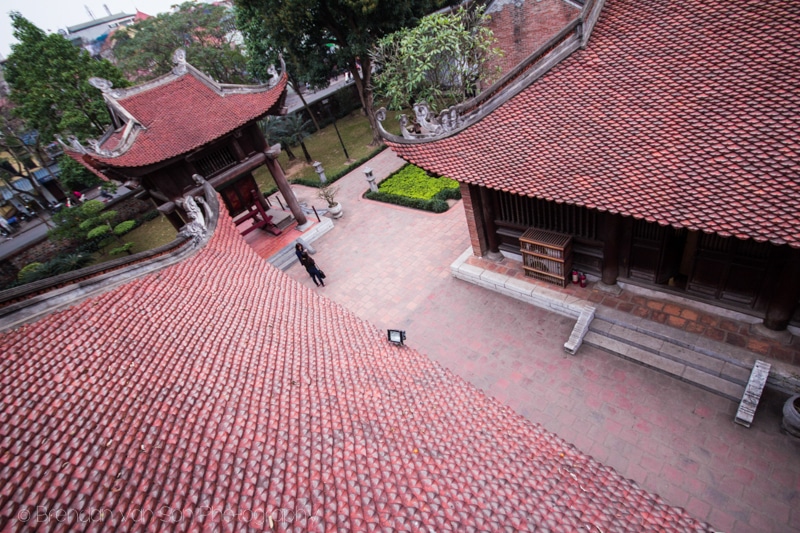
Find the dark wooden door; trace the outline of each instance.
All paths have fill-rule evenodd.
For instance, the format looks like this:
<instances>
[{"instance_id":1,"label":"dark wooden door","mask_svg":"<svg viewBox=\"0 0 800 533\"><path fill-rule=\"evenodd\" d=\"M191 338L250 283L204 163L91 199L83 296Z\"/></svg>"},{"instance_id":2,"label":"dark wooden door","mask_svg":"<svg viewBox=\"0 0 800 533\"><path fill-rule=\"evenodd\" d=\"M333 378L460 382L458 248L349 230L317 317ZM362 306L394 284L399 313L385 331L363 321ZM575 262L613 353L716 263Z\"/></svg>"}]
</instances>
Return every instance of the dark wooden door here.
<instances>
[{"instance_id":1,"label":"dark wooden door","mask_svg":"<svg viewBox=\"0 0 800 533\"><path fill-rule=\"evenodd\" d=\"M769 243L757 243L751 240L740 240L732 237L724 238L714 235L702 234L700 239L687 286L687 292L739 306L756 309L763 307L763 292L769 277L770 259L773 248Z\"/></svg>"},{"instance_id":2,"label":"dark wooden door","mask_svg":"<svg viewBox=\"0 0 800 533\"><path fill-rule=\"evenodd\" d=\"M634 279L659 284L667 283L671 278L679 273L680 262L685 241L685 231L677 231L668 225L664 227L641 220L636 220L633 224L631 243L631 248L628 265L628 276Z\"/></svg>"},{"instance_id":3,"label":"dark wooden door","mask_svg":"<svg viewBox=\"0 0 800 533\"><path fill-rule=\"evenodd\" d=\"M256 200L253 196L253 191L258 192L258 188L252 175L248 173L236 181L227 185L219 191L228 210L230 215L233 217L247 210Z\"/></svg>"}]
</instances>

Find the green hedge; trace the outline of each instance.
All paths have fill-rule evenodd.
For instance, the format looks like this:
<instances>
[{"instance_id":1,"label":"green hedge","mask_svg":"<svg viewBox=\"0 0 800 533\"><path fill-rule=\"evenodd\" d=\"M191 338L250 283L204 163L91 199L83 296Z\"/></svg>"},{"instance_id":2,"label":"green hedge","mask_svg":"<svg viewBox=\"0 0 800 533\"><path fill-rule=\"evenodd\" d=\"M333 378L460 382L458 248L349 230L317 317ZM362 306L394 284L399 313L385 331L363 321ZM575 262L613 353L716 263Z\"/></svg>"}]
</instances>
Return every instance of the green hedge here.
<instances>
[{"instance_id":1,"label":"green hedge","mask_svg":"<svg viewBox=\"0 0 800 533\"><path fill-rule=\"evenodd\" d=\"M447 199L462 199L458 182L446 177L434 178L421 168L408 164L380 183L378 192L369 191L365 194L366 198L402 206L438 213L445 212L448 208Z\"/></svg>"},{"instance_id":2,"label":"green hedge","mask_svg":"<svg viewBox=\"0 0 800 533\"><path fill-rule=\"evenodd\" d=\"M365 195L366 198L387 203L438 213L446 212L449 206L445 200L437 198L426 200L395 195L390 193L368 191Z\"/></svg>"},{"instance_id":3,"label":"green hedge","mask_svg":"<svg viewBox=\"0 0 800 533\"><path fill-rule=\"evenodd\" d=\"M379 190L384 193L424 200L431 200L438 197L439 193L444 190L453 189L458 190L459 186L457 181L445 177L437 178L432 177L424 170L411 164L405 166L380 183Z\"/></svg>"}]
</instances>

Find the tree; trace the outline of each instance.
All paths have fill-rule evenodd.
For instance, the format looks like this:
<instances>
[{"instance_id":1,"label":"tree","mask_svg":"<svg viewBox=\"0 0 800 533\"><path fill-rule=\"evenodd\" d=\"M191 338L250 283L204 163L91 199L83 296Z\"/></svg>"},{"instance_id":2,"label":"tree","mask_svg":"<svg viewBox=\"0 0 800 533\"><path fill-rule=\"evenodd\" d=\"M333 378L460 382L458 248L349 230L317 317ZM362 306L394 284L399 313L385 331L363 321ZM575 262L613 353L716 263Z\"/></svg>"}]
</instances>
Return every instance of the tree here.
<instances>
[{"instance_id":1,"label":"tree","mask_svg":"<svg viewBox=\"0 0 800 533\"><path fill-rule=\"evenodd\" d=\"M472 10L462 8L451 14L436 13L423 18L418 26L401 30L379 40L373 52L373 59L378 72L374 77L375 92L388 100L387 107L397 110L425 100L440 110L456 103L462 102L477 92L479 83L489 85L496 80L500 72L499 66L492 66L493 60L501 55L499 48L494 47L496 40L491 30L486 24L488 18L482 6Z\"/></svg>"},{"instance_id":2,"label":"tree","mask_svg":"<svg viewBox=\"0 0 800 533\"><path fill-rule=\"evenodd\" d=\"M371 47L381 38L404 27L415 25L421 17L437 8L457 0L236 0L237 6L250 9L263 22L265 30L279 49L284 50L290 55L297 69L297 77L302 80L307 73L322 65L327 67L327 78L331 77L337 68L345 68L352 74L365 112L370 122L373 133L373 145L381 142L378 126L373 111Z\"/></svg>"},{"instance_id":3,"label":"tree","mask_svg":"<svg viewBox=\"0 0 800 533\"><path fill-rule=\"evenodd\" d=\"M304 121L298 112L284 117L280 120L280 127L283 134L283 139L286 145L300 145L307 163L311 164L313 161L304 143L304 139L309 135L308 129L311 122L308 120Z\"/></svg>"},{"instance_id":4,"label":"tree","mask_svg":"<svg viewBox=\"0 0 800 533\"><path fill-rule=\"evenodd\" d=\"M89 171L82 165L76 161L71 157L64 155L59 162L60 172L59 179L62 185L69 191L78 191L102 184L104 181Z\"/></svg>"},{"instance_id":5,"label":"tree","mask_svg":"<svg viewBox=\"0 0 800 533\"><path fill-rule=\"evenodd\" d=\"M279 54L283 59L286 66L289 85L298 96L311 119L317 131L321 129L316 118L307 103L303 95L303 89L306 84L315 88L322 88L328 85L329 68L323 64L316 64L312 70L303 70L303 78L298 77L299 68L290 52L282 49L271 37L267 32L262 18L251 5L234 7L236 24L243 37L246 53L248 70L260 83L267 83L272 76L274 65L280 63Z\"/></svg>"},{"instance_id":6,"label":"tree","mask_svg":"<svg viewBox=\"0 0 800 533\"><path fill-rule=\"evenodd\" d=\"M282 123L283 117L267 116L259 122L262 131L269 146L280 143L282 148L286 153L289 161L293 161L297 159L296 155L292 152L285 133Z\"/></svg>"},{"instance_id":7,"label":"tree","mask_svg":"<svg viewBox=\"0 0 800 533\"><path fill-rule=\"evenodd\" d=\"M101 249L116 240L120 246L109 251L110 255L125 253L131 254L130 250L134 243L123 243L121 236L135 228L136 222L132 220L127 220L112 226L112 221L117 218L118 214L116 210L105 210L105 204L98 200L89 200L82 204L71 207L58 212L52 217L57 226L48 232L48 237L52 240L83 240L94 244L94 249Z\"/></svg>"},{"instance_id":8,"label":"tree","mask_svg":"<svg viewBox=\"0 0 800 533\"><path fill-rule=\"evenodd\" d=\"M11 47L12 51L5 64L6 80L11 88L10 99L16 105L15 112L26 121L27 127L38 132L40 138L46 143L52 140L56 134L66 135L71 134L82 140L102 135L111 121L101 92L87 83L90 77L100 77L111 81L115 87L126 87L128 83L117 68L107 61L92 59L88 53L76 47L58 34L47 34L15 11L11 15L14 36L19 42Z\"/></svg>"},{"instance_id":9,"label":"tree","mask_svg":"<svg viewBox=\"0 0 800 533\"><path fill-rule=\"evenodd\" d=\"M44 164L38 132L33 132L28 128L23 120L16 115L13 104L6 98L0 98L0 150L8 154L15 160L16 166L4 159L0 161L0 178L13 190L21 195L34 197L41 208L48 203L44 194L44 187L28 169L24 162L32 160L34 150L28 146L28 142L33 142L38 157ZM23 190L17 184L13 176L25 177L33 188L33 191ZM40 219L49 227L50 223L40 210L34 209ZM45 166L49 172L49 167Z\"/></svg>"},{"instance_id":10,"label":"tree","mask_svg":"<svg viewBox=\"0 0 800 533\"><path fill-rule=\"evenodd\" d=\"M173 68L172 57L177 48L185 48L188 62L221 83L251 83L252 77L247 71L247 61L236 42L237 36L233 13L224 7L207 4L195 4L186 2L178 6L177 12L161 14L136 23L115 33L115 44L113 50L117 63L131 80L145 81L167 73Z\"/></svg>"}]
</instances>

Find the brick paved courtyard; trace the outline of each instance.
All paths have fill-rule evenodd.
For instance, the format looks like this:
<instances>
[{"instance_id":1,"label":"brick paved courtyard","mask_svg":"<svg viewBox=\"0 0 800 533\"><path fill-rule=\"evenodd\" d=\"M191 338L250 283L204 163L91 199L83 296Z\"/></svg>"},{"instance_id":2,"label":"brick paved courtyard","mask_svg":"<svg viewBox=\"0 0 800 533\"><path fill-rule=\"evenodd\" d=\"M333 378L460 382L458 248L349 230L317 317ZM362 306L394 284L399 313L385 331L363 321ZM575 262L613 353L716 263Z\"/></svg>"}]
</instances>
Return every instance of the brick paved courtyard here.
<instances>
[{"instance_id":1,"label":"brick paved courtyard","mask_svg":"<svg viewBox=\"0 0 800 533\"><path fill-rule=\"evenodd\" d=\"M407 330L407 343L532 420L539 423L646 488L722 531L800 531L800 442L779 433L781 398L769 393L762 399L753 427L746 429L733 423L735 403L585 345L575 357L564 354L562 346L572 328L572 321L450 277L449 266L469 245L461 202L445 214L435 215L369 201L360 196L368 188L360 168L339 181L345 214L329 234L313 244L317 248L316 260L329 276L321 293L382 328L399 328ZM403 163L388 150L368 163L381 178ZM286 273L313 288L312 280L296 263ZM313 193L297 186L299 197Z\"/></svg>"}]
</instances>

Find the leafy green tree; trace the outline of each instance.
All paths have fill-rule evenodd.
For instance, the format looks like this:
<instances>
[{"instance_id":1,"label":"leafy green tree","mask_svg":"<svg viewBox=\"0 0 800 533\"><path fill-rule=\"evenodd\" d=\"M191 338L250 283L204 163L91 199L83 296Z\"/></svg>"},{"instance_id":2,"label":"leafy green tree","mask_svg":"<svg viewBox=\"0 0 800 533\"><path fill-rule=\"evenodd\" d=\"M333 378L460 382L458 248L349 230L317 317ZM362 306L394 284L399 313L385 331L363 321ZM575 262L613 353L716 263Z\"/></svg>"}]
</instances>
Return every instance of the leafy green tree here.
<instances>
[{"instance_id":1,"label":"leafy green tree","mask_svg":"<svg viewBox=\"0 0 800 533\"><path fill-rule=\"evenodd\" d=\"M10 99L16 105L15 112L26 121L28 128L38 131L40 139L49 142L58 134L71 134L82 140L102 135L111 121L101 92L87 83L90 77L100 77L111 81L115 87L125 87L129 84L117 68L106 60L95 60L86 52L76 47L58 34L47 34L15 11L11 15L14 36L18 43L11 46L11 53L5 64L6 80L11 88Z\"/></svg>"},{"instance_id":2,"label":"leafy green tree","mask_svg":"<svg viewBox=\"0 0 800 533\"><path fill-rule=\"evenodd\" d=\"M221 83L250 83L253 78L247 71L247 61L236 41L237 36L233 12L222 6L186 2L179 5L177 12L161 14L136 23L115 33L115 42L113 52L119 66L129 78L139 81L149 80L169 72L173 68L172 57L177 48L185 48L188 62Z\"/></svg>"},{"instance_id":3,"label":"leafy green tree","mask_svg":"<svg viewBox=\"0 0 800 533\"><path fill-rule=\"evenodd\" d=\"M316 88L327 87L330 69L327 65L310 63L314 68L302 70L303 78L299 77L300 68L289 51L283 49L274 41L266 30L263 19L251 5L236 6L234 10L237 27L242 34L246 53L248 70L255 79L262 83L266 83L272 76L272 68L280 63L279 54L282 56L287 68L288 84L298 96L314 124L316 130L320 132L320 127L314 114L310 109L303 95L303 88L307 85Z\"/></svg>"},{"instance_id":4,"label":"leafy green tree","mask_svg":"<svg viewBox=\"0 0 800 533\"><path fill-rule=\"evenodd\" d=\"M59 179L64 188L69 191L78 191L101 184L103 181L94 174L89 171L82 165L70 157L65 155L59 161L60 172Z\"/></svg>"},{"instance_id":5,"label":"leafy green tree","mask_svg":"<svg viewBox=\"0 0 800 533\"><path fill-rule=\"evenodd\" d=\"M326 66L328 79L337 69L347 69L353 76L364 110L368 117L373 131L373 144L380 144L380 135L373 109L371 48L380 38L402 28L417 24L421 17L446 4L455 3L457 0L236 0L236 6L250 9L264 25L265 33L270 36L277 48L286 52L291 58L300 80L306 78L308 73L321 65Z\"/></svg>"},{"instance_id":6,"label":"leafy green tree","mask_svg":"<svg viewBox=\"0 0 800 533\"><path fill-rule=\"evenodd\" d=\"M418 26L401 30L379 40L373 52L373 60L378 68L374 80L376 94L387 99L389 108L397 110L425 100L439 110L465 100L477 92L479 82L488 86L496 80L500 72L499 67L490 67L491 61L501 55L499 48L494 47L496 40L490 28L486 25L488 19L482 6L471 10L463 8L453 13L437 13L424 17Z\"/></svg>"},{"instance_id":7,"label":"leafy green tree","mask_svg":"<svg viewBox=\"0 0 800 533\"><path fill-rule=\"evenodd\" d=\"M134 220L127 220L116 224L112 222L119 216L116 210L105 210L105 204L98 200L90 200L81 204L60 211L52 217L57 226L48 232L48 237L52 240L61 240L68 239L93 243L96 249L100 249L116 241L121 245L109 251L110 255L125 253L131 254L130 250L134 243L130 242L124 243L121 236L133 229L136 224Z\"/></svg>"}]
</instances>

